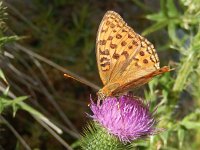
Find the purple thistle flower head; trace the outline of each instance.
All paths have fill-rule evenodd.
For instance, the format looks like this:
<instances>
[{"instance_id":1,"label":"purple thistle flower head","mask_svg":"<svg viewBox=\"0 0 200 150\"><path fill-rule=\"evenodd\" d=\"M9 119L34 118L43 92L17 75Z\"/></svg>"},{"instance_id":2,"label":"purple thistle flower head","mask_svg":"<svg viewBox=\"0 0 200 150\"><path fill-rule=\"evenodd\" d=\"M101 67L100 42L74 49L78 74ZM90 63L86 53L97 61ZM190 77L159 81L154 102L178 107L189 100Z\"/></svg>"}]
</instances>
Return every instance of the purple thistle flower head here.
<instances>
[{"instance_id":1,"label":"purple thistle flower head","mask_svg":"<svg viewBox=\"0 0 200 150\"><path fill-rule=\"evenodd\" d=\"M95 104L91 99L91 103L90 107L93 113L91 117L105 128L106 128L108 132L117 136L121 141L125 142L129 142L133 140L137 139L141 137L150 135L154 134L156 130L155 127L155 120L149 110L149 105L145 105L142 100L129 95L125 95L118 98L114 97L108 97L104 100L103 100L101 105L99 105Z\"/></svg>"}]
</instances>

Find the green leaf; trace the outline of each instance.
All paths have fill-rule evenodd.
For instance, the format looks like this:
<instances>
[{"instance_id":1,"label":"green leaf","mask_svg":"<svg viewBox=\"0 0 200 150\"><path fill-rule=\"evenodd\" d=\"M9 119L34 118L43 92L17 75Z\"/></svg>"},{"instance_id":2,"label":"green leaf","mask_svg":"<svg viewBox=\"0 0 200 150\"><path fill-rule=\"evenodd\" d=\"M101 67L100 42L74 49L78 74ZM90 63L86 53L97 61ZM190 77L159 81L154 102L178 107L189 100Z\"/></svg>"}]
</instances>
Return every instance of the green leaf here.
<instances>
[{"instance_id":1,"label":"green leaf","mask_svg":"<svg viewBox=\"0 0 200 150\"><path fill-rule=\"evenodd\" d=\"M178 72L178 73L177 77L173 86L173 91L182 91L185 87L188 80L189 75L192 73L197 57L196 59L196 53L195 55L194 51L191 51L188 55L188 56L182 59L182 63Z\"/></svg>"},{"instance_id":2,"label":"green leaf","mask_svg":"<svg viewBox=\"0 0 200 150\"><path fill-rule=\"evenodd\" d=\"M18 97L13 100L12 101L13 115L14 116L15 116L17 111L20 107L20 105L19 104L23 101L29 97L26 96L20 96L22 97Z\"/></svg>"},{"instance_id":3,"label":"green leaf","mask_svg":"<svg viewBox=\"0 0 200 150\"><path fill-rule=\"evenodd\" d=\"M23 101L29 97L27 96L21 96L16 98L11 102L14 103L19 103Z\"/></svg>"},{"instance_id":4,"label":"green leaf","mask_svg":"<svg viewBox=\"0 0 200 150\"><path fill-rule=\"evenodd\" d=\"M178 130L178 134L177 132L178 135L179 143L179 147L181 150L183 143L185 134L185 130L180 127Z\"/></svg>"},{"instance_id":5,"label":"green leaf","mask_svg":"<svg viewBox=\"0 0 200 150\"><path fill-rule=\"evenodd\" d=\"M190 121L183 120L181 123L181 125L188 129L199 129L200 127L200 122Z\"/></svg>"},{"instance_id":6,"label":"green leaf","mask_svg":"<svg viewBox=\"0 0 200 150\"><path fill-rule=\"evenodd\" d=\"M8 85L5 90L4 92L3 90L3 95L7 96L10 88Z\"/></svg>"},{"instance_id":7,"label":"green leaf","mask_svg":"<svg viewBox=\"0 0 200 150\"><path fill-rule=\"evenodd\" d=\"M7 81L3 72L1 68L0 70L0 78L4 80L3 81L7 83Z\"/></svg>"},{"instance_id":8,"label":"green leaf","mask_svg":"<svg viewBox=\"0 0 200 150\"><path fill-rule=\"evenodd\" d=\"M0 99L0 114L3 112L4 108L3 102L1 98Z\"/></svg>"},{"instance_id":9,"label":"green leaf","mask_svg":"<svg viewBox=\"0 0 200 150\"><path fill-rule=\"evenodd\" d=\"M147 15L146 18L150 20L160 22L166 20L166 17L162 14L164 13L159 12L159 13Z\"/></svg>"},{"instance_id":10,"label":"green leaf","mask_svg":"<svg viewBox=\"0 0 200 150\"><path fill-rule=\"evenodd\" d=\"M7 98L1 97L0 98L0 113L2 113L5 108L11 105L12 105L12 100Z\"/></svg>"},{"instance_id":11,"label":"green leaf","mask_svg":"<svg viewBox=\"0 0 200 150\"><path fill-rule=\"evenodd\" d=\"M139 0L132 0L135 4L143 10L148 11L152 11L149 5L147 5L141 1Z\"/></svg>"},{"instance_id":12,"label":"green leaf","mask_svg":"<svg viewBox=\"0 0 200 150\"><path fill-rule=\"evenodd\" d=\"M134 141L130 144L134 147L140 146L143 147L148 147L148 143L146 141L142 140L138 140Z\"/></svg>"},{"instance_id":13,"label":"green leaf","mask_svg":"<svg viewBox=\"0 0 200 150\"><path fill-rule=\"evenodd\" d=\"M168 16L171 18L178 17L179 15L179 14L174 3L174 0L167 0L167 6L168 10L167 13L168 11Z\"/></svg>"},{"instance_id":14,"label":"green leaf","mask_svg":"<svg viewBox=\"0 0 200 150\"><path fill-rule=\"evenodd\" d=\"M8 37L1 37L0 40L0 46L4 45L5 43L12 42L22 39L20 37L16 36L10 36Z\"/></svg>"},{"instance_id":15,"label":"green leaf","mask_svg":"<svg viewBox=\"0 0 200 150\"><path fill-rule=\"evenodd\" d=\"M168 27L168 34L173 43L177 44L178 42L179 44L179 41L176 34L176 26L173 22L169 22Z\"/></svg>"},{"instance_id":16,"label":"green leaf","mask_svg":"<svg viewBox=\"0 0 200 150\"><path fill-rule=\"evenodd\" d=\"M164 22L160 22L156 23L145 30L142 34L144 36L151 33L156 31L165 27L168 23L167 21L162 21Z\"/></svg>"},{"instance_id":17,"label":"green leaf","mask_svg":"<svg viewBox=\"0 0 200 150\"><path fill-rule=\"evenodd\" d=\"M167 11L166 4L166 0L161 0L160 3L161 11L163 15L167 17Z\"/></svg>"},{"instance_id":18,"label":"green leaf","mask_svg":"<svg viewBox=\"0 0 200 150\"><path fill-rule=\"evenodd\" d=\"M164 144L164 147L168 146L167 145L167 143L169 135L169 131L164 131L166 132L162 132L160 135L161 138Z\"/></svg>"}]
</instances>

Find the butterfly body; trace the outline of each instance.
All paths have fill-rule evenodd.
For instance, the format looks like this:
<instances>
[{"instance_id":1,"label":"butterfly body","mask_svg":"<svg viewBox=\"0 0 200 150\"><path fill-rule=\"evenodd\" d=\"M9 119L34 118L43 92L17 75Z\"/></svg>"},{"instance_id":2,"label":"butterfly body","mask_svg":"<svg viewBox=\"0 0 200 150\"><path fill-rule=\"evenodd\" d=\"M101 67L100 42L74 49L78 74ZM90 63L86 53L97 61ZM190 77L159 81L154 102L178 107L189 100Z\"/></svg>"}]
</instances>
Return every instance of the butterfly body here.
<instances>
[{"instance_id":1,"label":"butterfly body","mask_svg":"<svg viewBox=\"0 0 200 150\"><path fill-rule=\"evenodd\" d=\"M166 66L160 68L159 63L159 59L155 49L153 45L146 39L138 34L130 27L126 24L119 14L113 11L108 11L104 16L98 30L96 42L96 54L98 67L100 76L104 86L97 94L100 100L106 97L119 95L124 92L136 87L140 86L148 82L155 76L170 71L170 68Z\"/></svg>"}]
</instances>

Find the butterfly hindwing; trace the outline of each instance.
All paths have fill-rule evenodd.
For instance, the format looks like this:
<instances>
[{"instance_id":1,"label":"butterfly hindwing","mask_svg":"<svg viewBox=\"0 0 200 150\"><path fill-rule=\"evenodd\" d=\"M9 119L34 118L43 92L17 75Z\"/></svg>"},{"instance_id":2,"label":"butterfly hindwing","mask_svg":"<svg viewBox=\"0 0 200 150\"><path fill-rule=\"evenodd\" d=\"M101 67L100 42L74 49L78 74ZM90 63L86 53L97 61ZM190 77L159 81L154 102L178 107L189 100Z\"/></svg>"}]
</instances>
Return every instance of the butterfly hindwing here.
<instances>
[{"instance_id":1,"label":"butterfly hindwing","mask_svg":"<svg viewBox=\"0 0 200 150\"><path fill-rule=\"evenodd\" d=\"M126 82L130 82L130 80L134 80L141 77L153 72L159 69L160 69L158 56L153 45L146 39L140 36L139 35L140 43L140 48L137 54L136 54L131 62L122 73L120 76L121 76L127 79L127 80L124 81L124 85Z\"/></svg>"}]
</instances>

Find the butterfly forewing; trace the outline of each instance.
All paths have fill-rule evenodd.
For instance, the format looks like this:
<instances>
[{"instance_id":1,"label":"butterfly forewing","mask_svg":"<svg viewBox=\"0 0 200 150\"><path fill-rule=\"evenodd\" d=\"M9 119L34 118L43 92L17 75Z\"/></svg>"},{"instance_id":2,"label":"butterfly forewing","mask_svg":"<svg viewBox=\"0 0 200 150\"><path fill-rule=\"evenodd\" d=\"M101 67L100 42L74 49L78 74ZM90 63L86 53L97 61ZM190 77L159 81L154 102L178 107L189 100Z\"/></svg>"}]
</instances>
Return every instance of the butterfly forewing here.
<instances>
[{"instance_id":1,"label":"butterfly forewing","mask_svg":"<svg viewBox=\"0 0 200 150\"><path fill-rule=\"evenodd\" d=\"M117 46L115 37L113 36L117 33L120 32L121 28L125 25L125 22L119 17L117 17L110 12L111 13L106 13L106 14L103 18L98 31L97 35L96 46L97 44L96 51L96 52L98 67L100 75L101 78L104 85L108 83L112 68L115 63L112 59L113 59L112 57L114 56L115 50Z\"/></svg>"},{"instance_id":2,"label":"butterfly forewing","mask_svg":"<svg viewBox=\"0 0 200 150\"><path fill-rule=\"evenodd\" d=\"M106 84L122 71L126 61L126 64L131 61L131 57L137 52L137 48L139 51L139 40L136 33L129 27L127 25L118 14L112 11L108 11L105 15L100 25L99 30L97 36L97 60L100 76L102 80L104 85Z\"/></svg>"}]
</instances>

